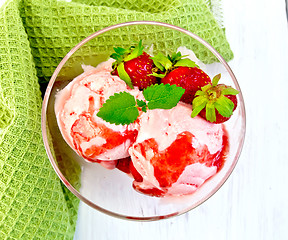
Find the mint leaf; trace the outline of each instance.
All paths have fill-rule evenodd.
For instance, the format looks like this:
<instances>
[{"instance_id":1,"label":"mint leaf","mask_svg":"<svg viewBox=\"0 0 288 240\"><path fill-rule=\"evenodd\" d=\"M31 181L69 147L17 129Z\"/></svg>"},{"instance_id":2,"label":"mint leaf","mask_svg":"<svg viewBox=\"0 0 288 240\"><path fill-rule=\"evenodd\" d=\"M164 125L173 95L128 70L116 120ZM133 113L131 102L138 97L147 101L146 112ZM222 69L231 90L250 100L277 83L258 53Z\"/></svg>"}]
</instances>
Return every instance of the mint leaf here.
<instances>
[{"instance_id":1,"label":"mint leaf","mask_svg":"<svg viewBox=\"0 0 288 240\"><path fill-rule=\"evenodd\" d=\"M117 125L121 124L123 125L132 123L138 118L139 114L138 108L145 112L149 109L156 109L160 108L165 109L170 109L176 106L185 91L182 87L178 87L175 85L163 84L163 83L159 85L155 84L150 86L143 90L143 94L148 104L145 101L136 99L134 96L127 92L116 93L108 98L101 108L97 114L97 116L110 123L116 124Z\"/></svg>"},{"instance_id":2,"label":"mint leaf","mask_svg":"<svg viewBox=\"0 0 288 240\"><path fill-rule=\"evenodd\" d=\"M138 98L136 101L138 106L141 107L146 106L146 102L142 100L138 100Z\"/></svg>"},{"instance_id":3,"label":"mint leaf","mask_svg":"<svg viewBox=\"0 0 288 240\"><path fill-rule=\"evenodd\" d=\"M147 105L143 106L142 106L141 110L144 112L147 112Z\"/></svg>"},{"instance_id":4,"label":"mint leaf","mask_svg":"<svg viewBox=\"0 0 288 240\"><path fill-rule=\"evenodd\" d=\"M138 107L140 107L143 112L147 112L147 105L145 101L141 100L136 99L138 100L136 100Z\"/></svg>"},{"instance_id":5,"label":"mint leaf","mask_svg":"<svg viewBox=\"0 0 288 240\"><path fill-rule=\"evenodd\" d=\"M116 93L108 98L101 108L97 114L97 116L110 123L112 123L117 125L121 124L123 125L132 123L136 120L139 115L139 112L136 105L135 97L129 93L127 92L119 92L121 93Z\"/></svg>"},{"instance_id":6,"label":"mint leaf","mask_svg":"<svg viewBox=\"0 0 288 240\"><path fill-rule=\"evenodd\" d=\"M170 109L176 106L185 91L186 90L181 87L177 87L176 85L165 84L161 83L160 85L156 84L150 86L143 90L143 94L145 98L148 103L148 109L159 109L157 108L166 109Z\"/></svg>"}]
</instances>

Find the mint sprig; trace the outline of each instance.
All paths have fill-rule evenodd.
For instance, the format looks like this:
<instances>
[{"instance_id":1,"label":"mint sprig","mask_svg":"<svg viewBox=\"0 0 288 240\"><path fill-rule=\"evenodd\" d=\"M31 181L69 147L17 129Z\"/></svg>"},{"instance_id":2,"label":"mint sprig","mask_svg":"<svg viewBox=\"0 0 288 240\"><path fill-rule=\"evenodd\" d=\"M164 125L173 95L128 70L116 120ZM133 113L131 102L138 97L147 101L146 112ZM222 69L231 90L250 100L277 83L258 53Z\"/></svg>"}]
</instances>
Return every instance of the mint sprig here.
<instances>
[{"instance_id":1,"label":"mint sprig","mask_svg":"<svg viewBox=\"0 0 288 240\"><path fill-rule=\"evenodd\" d=\"M149 109L170 109L176 106L185 91L182 87L177 87L176 85L164 84L156 84L148 87L143 91L143 95L146 101L137 99L129 93L124 91L122 92L116 93L108 98L101 108L97 114L97 116L110 123L116 124L117 125L121 124L122 125L133 123L138 117L140 115L139 110L145 112Z\"/></svg>"},{"instance_id":2,"label":"mint sprig","mask_svg":"<svg viewBox=\"0 0 288 240\"><path fill-rule=\"evenodd\" d=\"M142 44L142 40L140 40L137 46L132 46L126 49L125 48L117 47L113 48L115 52L111 54L110 57L116 60L112 65L113 70L115 70L116 69L121 80L122 79L132 90L134 87L132 81L129 75L126 71L124 67L124 63L136 58L141 55L142 55L144 48Z\"/></svg>"},{"instance_id":3,"label":"mint sprig","mask_svg":"<svg viewBox=\"0 0 288 240\"><path fill-rule=\"evenodd\" d=\"M138 107L140 107L143 112L147 112L147 105L145 101L141 100L136 99L138 100L136 100Z\"/></svg>"}]
</instances>

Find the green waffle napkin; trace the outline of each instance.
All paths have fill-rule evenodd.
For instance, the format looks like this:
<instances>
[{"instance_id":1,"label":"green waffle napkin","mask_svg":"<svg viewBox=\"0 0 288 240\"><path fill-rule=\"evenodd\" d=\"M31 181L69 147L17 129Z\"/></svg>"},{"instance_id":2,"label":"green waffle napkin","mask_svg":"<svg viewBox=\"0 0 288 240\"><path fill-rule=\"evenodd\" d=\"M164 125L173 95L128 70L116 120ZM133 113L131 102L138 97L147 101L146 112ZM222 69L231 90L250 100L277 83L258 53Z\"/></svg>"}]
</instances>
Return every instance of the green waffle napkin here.
<instances>
[{"instance_id":1,"label":"green waffle napkin","mask_svg":"<svg viewBox=\"0 0 288 240\"><path fill-rule=\"evenodd\" d=\"M73 239L77 215L78 201L59 180L47 158L41 136L41 94L39 83L47 82L60 61L74 45L94 32L106 26L122 22L138 20L148 20L166 22L188 29L203 38L215 47L223 56L227 60L231 60L233 56L220 23L213 15L213 1L195 0L123 0L101 1L77 0L70 2L51 0L9 0L0 8L0 239ZM199 48L195 53L209 59L209 54L204 50ZM210 62L214 60L211 56Z\"/></svg>"}]
</instances>

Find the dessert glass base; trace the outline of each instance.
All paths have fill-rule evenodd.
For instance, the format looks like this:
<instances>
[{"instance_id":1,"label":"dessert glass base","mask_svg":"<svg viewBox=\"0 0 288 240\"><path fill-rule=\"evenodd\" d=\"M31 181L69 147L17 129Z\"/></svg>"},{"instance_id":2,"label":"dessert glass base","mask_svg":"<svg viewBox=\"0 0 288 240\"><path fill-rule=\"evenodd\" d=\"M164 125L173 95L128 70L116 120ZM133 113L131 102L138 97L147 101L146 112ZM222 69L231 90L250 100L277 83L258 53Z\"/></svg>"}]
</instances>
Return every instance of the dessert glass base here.
<instances>
[{"instance_id":1,"label":"dessert glass base","mask_svg":"<svg viewBox=\"0 0 288 240\"><path fill-rule=\"evenodd\" d=\"M223 184L232 172L239 158L244 141L246 125L244 101L237 81L231 69L221 55L211 46L201 38L186 30L169 24L157 22L143 21L139 22L130 22L114 25L103 29L93 34L82 41L65 56L56 69L48 85L44 98L42 112L42 130L44 143L48 156L55 171L61 180L70 191L82 201L94 208L109 215L125 219L138 220L158 220L182 214L198 206L214 194ZM107 60L113 51L113 47L127 47L140 41L140 39L151 53L160 51L165 54L175 52L179 46L192 50L201 61L205 63L205 71L211 78L221 72L221 82L231 86L239 91L238 97L238 106L231 119L224 124L229 135L229 153L222 169L214 176L209 179L196 191L190 195L170 197L153 197L136 192L132 186L133 179L117 169L109 170L97 163L89 162L77 155L64 140L59 129L54 109L55 95L77 76L83 72L82 65L89 65L96 66L100 63Z\"/></svg>"}]
</instances>

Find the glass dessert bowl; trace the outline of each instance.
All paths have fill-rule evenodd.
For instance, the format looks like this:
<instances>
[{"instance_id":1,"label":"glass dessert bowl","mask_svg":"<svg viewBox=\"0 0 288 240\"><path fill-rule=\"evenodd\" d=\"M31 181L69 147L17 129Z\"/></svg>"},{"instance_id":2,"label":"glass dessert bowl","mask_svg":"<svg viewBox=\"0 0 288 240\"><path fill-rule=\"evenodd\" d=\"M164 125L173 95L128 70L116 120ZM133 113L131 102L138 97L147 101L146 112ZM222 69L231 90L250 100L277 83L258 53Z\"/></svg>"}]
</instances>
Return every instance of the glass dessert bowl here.
<instances>
[{"instance_id":1,"label":"glass dessert bowl","mask_svg":"<svg viewBox=\"0 0 288 240\"><path fill-rule=\"evenodd\" d=\"M102 212L120 218L138 220L158 220L182 214L198 206L214 194L223 184L231 174L239 158L244 141L246 127L245 110L242 94L237 81L231 69L221 55L205 41L189 31L169 24L157 22L143 21L139 22L129 22L115 25L102 29L83 40L68 53L59 64L51 78L44 97L42 112L42 130L45 148L52 165L59 177L69 190L81 200L90 206ZM198 126L203 129L217 129L204 134L212 136L209 140L213 147L214 141L213 136L221 132L221 142L225 131L227 139L228 150L220 154L220 150L214 154L222 155L225 160L219 169L212 164L212 170L195 190L186 195L187 185L190 189L196 183L188 181L183 184L170 189L160 186L153 172L164 167L149 164L147 170L143 170L146 160L141 154L142 162L138 165L139 153L136 148L143 143L137 141L138 137L146 134L144 126L148 129L147 120L143 120L148 113L160 111L160 115L150 116L146 119L157 118L165 113L168 119L170 113L180 116L190 108L180 102L173 108L178 110L151 110L140 112L139 120L135 125L136 132L134 140L129 139L128 143L123 143L126 147L124 155L119 154L122 149L117 148L115 157L115 150L112 158L100 154L93 158L84 156L82 149L84 145L77 145L75 135L71 136L72 124L75 128L75 118L66 133L67 126L60 119L59 110L72 94L76 96L70 104L74 110L67 114L69 120L75 109L83 107L90 93L85 90L80 97L74 87L78 82L100 73L92 67L101 66L101 62L106 62L100 72L105 68L110 76L111 69L106 67L113 64L108 60L116 47L125 48L138 43L142 41L146 51L153 56L160 52L165 55L180 51L196 62L211 79L221 72L221 82L238 90L237 98L238 104L231 118L222 125L213 123L206 126L207 121L196 117L200 123L187 124ZM130 168L128 172L119 167L120 159L127 159L131 159L142 180L137 179ZM153 187L148 187L148 192L145 184L149 174L153 176ZM126 89L126 83L119 78L120 89ZM136 88L136 95L143 101L142 91ZM197 167L197 172L207 172L205 163L205 169ZM197 176L187 173L185 178L197 178ZM180 147L187 143L177 139ZM117 133L119 125L110 128ZM173 41L164 40L167 36L172 37ZM114 86L109 85L105 91L111 90ZM160 129L156 125L150 132ZM88 81L83 86L90 85L94 83ZM113 137L108 141L114 141L118 137ZM197 52L202 52L201 57L197 56ZM161 140L161 132L156 136ZM179 134L183 134L184 130L180 130ZM199 60L194 57L194 51ZM164 153L159 150L158 155ZM80 116L76 121L80 122ZM168 121L167 126L172 124ZM181 193L184 185L185 190ZM199 128L194 131L199 132ZM95 122L91 125L95 126Z\"/></svg>"}]
</instances>

